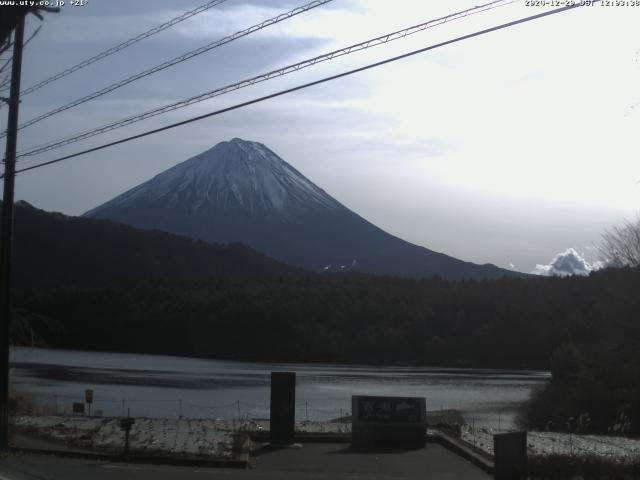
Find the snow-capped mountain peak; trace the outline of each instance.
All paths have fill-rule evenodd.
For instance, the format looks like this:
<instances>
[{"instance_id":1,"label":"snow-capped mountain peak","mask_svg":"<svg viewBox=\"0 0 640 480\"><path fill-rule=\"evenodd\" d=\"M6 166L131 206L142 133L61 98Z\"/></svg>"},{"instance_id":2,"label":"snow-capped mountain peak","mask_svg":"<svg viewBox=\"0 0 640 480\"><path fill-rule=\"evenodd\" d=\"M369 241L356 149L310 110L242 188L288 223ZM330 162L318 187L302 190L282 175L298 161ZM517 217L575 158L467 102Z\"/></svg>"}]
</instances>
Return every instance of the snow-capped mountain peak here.
<instances>
[{"instance_id":1,"label":"snow-capped mountain peak","mask_svg":"<svg viewBox=\"0 0 640 480\"><path fill-rule=\"evenodd\" d=\"M88 215L113 207L120 207L139 202L164 204L168 208L197 213L202 210L223 209L239 210L250 213L269 211L285 214L292 211L327 209L338 209L342 206L262 143L235 138L229 141L222 142L210 149L168 169L150 180L130 190L92 211Z\"/></svg>"}]
</instances>

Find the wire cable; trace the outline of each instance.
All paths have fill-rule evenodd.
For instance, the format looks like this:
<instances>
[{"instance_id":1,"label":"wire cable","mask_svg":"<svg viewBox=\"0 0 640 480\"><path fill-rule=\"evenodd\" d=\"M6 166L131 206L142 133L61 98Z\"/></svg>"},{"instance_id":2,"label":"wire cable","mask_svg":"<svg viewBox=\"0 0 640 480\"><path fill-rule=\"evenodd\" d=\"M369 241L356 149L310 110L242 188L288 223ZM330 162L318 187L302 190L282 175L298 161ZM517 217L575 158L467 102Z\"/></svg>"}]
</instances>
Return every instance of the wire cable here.
<instances>
[{"instance_id":1,"label":"wire cable","mask_svg":"<svg viewBox=\"0 0 640 480\"><path fill-rule=\"evenodd\" d=\"M161 64L112 84L97 91L59 107L23 123L18 128L19 130L30 126L52 116L97 98L133 82L190 59L203 53L231 42L265 28L330 2L334 0L315 0L305 5L301 6L255 25L244 30L240 31L192 51L186 53ZM0 138L4 137L7 134L1 134Z\"/></svg>"},{"instance_id":2,"label":"wire cable","mask_svg":"<svg viewBox=\"0 0 640 480\"><path fill-rule=\"evenodd\" d=\"M197 103L237 90L303 69L325 61L400 39L444 23L514 3L520 0L497 0L481 5L475 6L469 9L454 13L362 42L265 73L179 101L160 107L65 138L46 143L28 151L19 153L16 158L31 156L55 149L141 121L146 119Z\"/></svg>"},{"instance_id":3,"label":"wire cable","mask_svg":"<svg viewBox=\"0 0 640 480\"><path fill-rule=\"evenodd\" d=\"M118 52L136 43L156 34L177 24L214 7L228 0L213 0L166 22L106 50L95 55L44 80L22 91L21 96L27 95L51 83L67 76L94 63Z\"/></svg>"},{"instance_id":4,"label":"wire cable","mask_svg":"<svg viewBox=\"0 0 640 480\"><path fill-rule=\"evenodd\" d=\"M42 27L43 26L38 26L32 34L24 41L23 45L23 49L26 49L27 46L40 31ZM10 64L12 60L12 56L10 56L0 68L0 73L2 73L6 67Z\"/></svg>"},{"instance_id":5,"label":"wire cable","mask_svg":"<svg viewBox=\"0 0 640 480\"><path fill-rule=\"evenodd\" d=\"M523 18L478 31L396 56L341 73L283 90L205 114L118 140L52 160L16 170L16 173L29 171L100 150L184 125L241 108L267 100L351 75L403 59L448 45L528 22L584 6L578 2L559 8Z\"/></svg>"},{"instance_id":6,"label":"wire cable","mask_svg":"<svg viewBox=\"0 0 640 480\"><path fill-rule=\"evenodd\" d=\"M10 80L9 73L8 71L5 78L0 80L0 92L10 90ZM26 50L27 45L33 40L39 32L43 26L38 26L32 34L24 41L23 46L23 51ZM12 61L12 57L11 56L0 68L0 75L4 70ZM4 106L4 102L0 102L0 110ZM0 98L1 101L5 99Z\"/></svg>"}]
</instances>

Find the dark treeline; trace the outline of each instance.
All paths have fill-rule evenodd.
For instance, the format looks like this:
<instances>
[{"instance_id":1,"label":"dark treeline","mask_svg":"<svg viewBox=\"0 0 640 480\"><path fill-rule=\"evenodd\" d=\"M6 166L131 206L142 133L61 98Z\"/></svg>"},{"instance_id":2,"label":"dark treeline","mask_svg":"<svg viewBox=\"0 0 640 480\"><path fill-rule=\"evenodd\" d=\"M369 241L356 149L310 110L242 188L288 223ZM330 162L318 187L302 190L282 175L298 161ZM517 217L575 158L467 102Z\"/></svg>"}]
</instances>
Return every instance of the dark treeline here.
<instances>
[{"instance_id":1,"label":"dark treeline","mask_svg":"<svg viewBox=\"0 0 640 480\"><path fill-rule=\"evenodd\" d=\"M23 317L44 318L55 327L43 333L49 343L57 347L113 350L267 360L318 361L549 369L553 352L562 344L573 343L588 357L598 352L614 351L625 358L635 355L640 337L640 274L638 269L614 269L596 272L589 277L516 279L464 282L401 279L353 274L282 277L269 281L220 280L206 283L149 283L125 288L44 290L22 291L16 295L16 306Z\"/></svg>"}]
</instances>

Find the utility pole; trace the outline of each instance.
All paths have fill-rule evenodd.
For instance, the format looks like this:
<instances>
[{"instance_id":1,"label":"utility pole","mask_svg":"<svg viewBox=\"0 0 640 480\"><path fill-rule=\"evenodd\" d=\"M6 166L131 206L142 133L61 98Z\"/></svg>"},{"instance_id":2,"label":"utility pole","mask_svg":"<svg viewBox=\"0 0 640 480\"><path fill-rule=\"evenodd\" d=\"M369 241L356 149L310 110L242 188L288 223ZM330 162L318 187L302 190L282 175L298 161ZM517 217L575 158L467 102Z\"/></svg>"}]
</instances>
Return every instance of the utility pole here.
<instances>
[{"instance_id":1,"label":"utility pole","mask_svg":"<svg viewBox=\"0 0 640 480\"><path fill-rule=\"evenodd\" d=\"M9 431L9 342L11 319L11 267L13 224L13 213L18 121L23 42L24 38L24 18L20 19L14 31L14 39L10 94L8 101L9 105L5 157L3 201L2 208L0 248L0 394L0 449L4 450L8 449Z\"/></svg>"}]
</instances>

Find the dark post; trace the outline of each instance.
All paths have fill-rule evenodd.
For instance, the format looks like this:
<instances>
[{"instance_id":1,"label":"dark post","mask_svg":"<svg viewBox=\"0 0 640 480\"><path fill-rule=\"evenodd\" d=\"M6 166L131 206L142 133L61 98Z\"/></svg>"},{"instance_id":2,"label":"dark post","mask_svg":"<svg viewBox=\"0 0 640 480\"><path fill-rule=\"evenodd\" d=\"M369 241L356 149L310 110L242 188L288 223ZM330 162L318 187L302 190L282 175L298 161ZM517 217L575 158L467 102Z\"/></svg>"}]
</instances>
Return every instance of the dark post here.
<instances>
[{"instance_id":1,"label":"dark post","mask_svg":"<svg viewBox=\"0 0 640 480\"><path fill-rule=\"evenodd\" d=\"M295 372L271 372L270 429L271 444L289 444L293 443L294 437L295 411L295 390L296 376Z\"/></svg>"},{"instance_id":2,"label":"dark post","mask_svg":"<svg viewBox=\"0 0 640 480\"><path fill-rule=\"evenodd\" d=\"M24 18L22 18L15 28L12 64L12 72L10 92L5 157L3 202L2 211L0 249L0 313L1 317L0 342L0 449L8 449L9 431L9 342L11 320L11 305L10 301L11 287L11 266L13 223L13 210L18 121L20 84L24 30Z\"/></svg>"},{"instance_id":3,"label":"dark post","mask_svg":"<svg viewBox=\"0 0 640 480\"><path fill-rule=\"evenodd\" d=\"M130 426L129 428L125 428L125 442L124 451L123 455L126 456L129 454L130 446Z\"/></svg>"},{"instance_id":4,"label":"dark post","mask_svg":"<svg viewBox=\"0 0 640 480\"><path fill-rule=\"evenodd\" d=\"M92 407L93 399L93 390L91 389L86 389L85 392L85 403L87 404L88 408L88 415L91 416Z\"/></svg>"},{"instance_id":5,"label":"dark post","mask_svg":"<svg viewBox=\"0 0 640 480\"><path fill-rule=\"evenodd\" d=\"M125 442L124 447L123 456L127 456L129 454L130 446L130 432L134 423L135 423L135 419L131 418L129 415L129 409L127 412L127 417L121 418L120 423L120 427L122 431L124 431L125 436L124 441Z\"/></svg>"},{"instance_id":6,"label":"dark post","mask_svg":"<svg viewBox=\"0 0 640 480\"><path fill-rule=\"evenodd\" d=\"M502 433L494 435L494 448L495 478L498 480L525 480L527 476L527 431L521 432Z\"/></svg>"}]
</instances>

